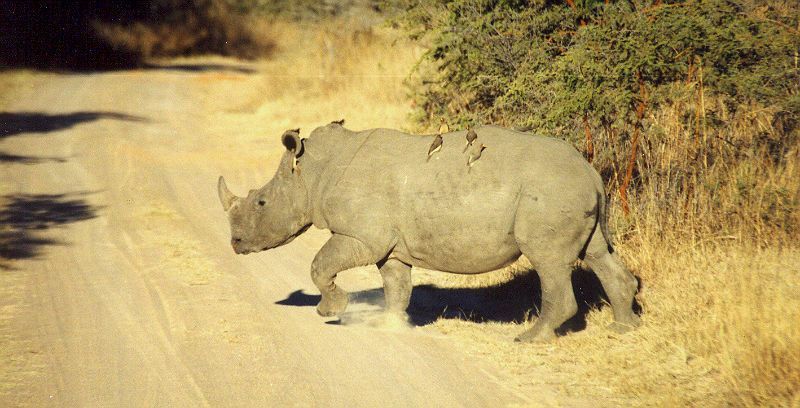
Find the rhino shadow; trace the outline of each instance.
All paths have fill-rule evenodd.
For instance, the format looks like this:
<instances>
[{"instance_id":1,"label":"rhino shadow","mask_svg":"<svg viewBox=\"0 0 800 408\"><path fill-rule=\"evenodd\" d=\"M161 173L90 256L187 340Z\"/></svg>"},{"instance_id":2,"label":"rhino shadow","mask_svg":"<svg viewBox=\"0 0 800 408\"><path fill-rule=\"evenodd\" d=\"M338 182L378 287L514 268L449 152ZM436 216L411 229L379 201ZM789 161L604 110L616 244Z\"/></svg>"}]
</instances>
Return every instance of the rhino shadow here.
<instances>
[{"instance_id":1,"label":"rhino shadow","mask_svg":"<svg viewBox=\"0 0 800 408\"><path fill-rule=\"evenodd\" d=\"M517 275L508 281L495 285L476 288L445 288L430 284L418 285L413 288L408 313L412 324L416 326L426 326L440 319L457 319L479 323L486 322L524 323L541 311L541 288L538 275L532 272ZM583 330L586 326L586 317L590 310L604 308L609 304L607 296L599 280L592 271L577 267L572 274L573 289L578 305L578 312L556 331L559 335ZM384 300L383 288L375 288L350 293L351 305L364 304L383 308ZM302 290L297 290L275 304L302 307L314 307L321 299L320 295L305 294ZM636 303L634 309L638 314L641 309ZM339 324L335 319L331 324Z\"/></svg>"},{"instance_id":2,"label":"rhino shadow","mask_svg":"<svg viewBox=\"0 0 800 408\"><path fill-rule=\"evenodd\" d=\"M418 326L428 325L440 319L457 319L479 323L486 322L523 323L538 315L541 308L541 287L538 275L533 270L526 273L518 274L508 281L487 287L473 288L443 288L432 285L421 285L413 289L409 313L412 323ZM609 303L600 281L592 271L576 268L571 276L574 292L579 309L576 315L563 324L557 331L558 335L586 329L586 316L590 310L601 308Z\"/></svg>"}]
</instances>

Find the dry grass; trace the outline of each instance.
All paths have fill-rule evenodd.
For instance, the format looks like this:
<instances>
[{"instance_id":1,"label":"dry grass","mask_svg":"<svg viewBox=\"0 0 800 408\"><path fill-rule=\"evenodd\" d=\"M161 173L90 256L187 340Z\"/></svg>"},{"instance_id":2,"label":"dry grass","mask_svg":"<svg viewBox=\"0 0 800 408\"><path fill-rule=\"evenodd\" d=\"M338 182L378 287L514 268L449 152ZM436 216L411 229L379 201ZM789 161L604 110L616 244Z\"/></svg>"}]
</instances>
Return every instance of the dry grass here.
<instances>
[{"instance_id":1,"label":"dry grass","mask_svg":"<svg viewBox=\"0 0 800 408\"><path fill-rule=\"evenodd\" d=\"M657 233L665 240L683 239L693 241L726 237L761 246L781 244L800 233L800 145L797 131L783 131L780 114L774 108L754 106L741 107L734 113L727 112L725 100L708 98L706 109L726 125L717 132L709 130L704 138L699 129L687 128L681 117L700 108L691 102L678 103L652 115L650 129L642 143L637 165L638 177L630 218L614 213L612 217L620 234ZM614 162L621 162L622 158L607 155L594 164L599 168L612 169ZM607 152L621 149L600 145L597 150ZM617 186L612 184L608 191L615 191Z\"/></svg>"},{"instance_id":2,"label":"dry grass","mask_svg":"<svg viewBox=\"0 0 800 408\"><path fill-rule=\"evenodd\" d=\"M254 171L242 175L232 186L261 184L272 176L270 162L279 160L280 135L287 129L301 128L301 137L307 137L311 130L335 120L346 119L345 127L356 130L380 127L403 128L407 126L411 107L404 82L422 49L402 39L400 33L387 28L370 26L352 20L335 20L312 24L276 21L270 24L267 35L276 41L277 46L271 58L246 64L255 74L209 73L198 77L198 88L206 94L210 112L218 111L207 130L211 139L220 143L219 150L225 152L231 142L231 129L236 129L236 144L251 143L253 147L244 155L238 150L238 160L250 163ZM226 99L218 95L232 95Z\"/></svg>"},{"instance_id":3,"label":"dry grass","mask_svg":"<svg viewBox=\"0 0 800 408\"><path fill-rule=\"evenodd\" d=\"M272 35L280 45L277 55L264 66L263 92L256 108L259 114L281 116L284 128L300 126L308 130L345 117L347 127L353 129L376 127L405 127L411 104L402 83L423 50L399 38L399 34L389 29L364 25L356 20L335 20L309 26L297 23L274 23Z\"/></svg>"},{"instance_id":4,"label":"dry grass","mask_svg":"<svg viewBox=\"0 0 800 408\"><path fill-rule=\"evenodd\" d=\"M681 243L661 243L644 246L621 246L620 251L627 262L645 283L639 297L644 310L642 327L630 334L617 335L604 328L612 319L609 308L589 311L586 330L568 335L549 345L509 345L510 339L528 325L509 323L478 323L455 319L439 319L434 326L451 335L468 337L473 353L489 356L518 375L521 382L541 383L547 380L524 375L540 365L555 372L570 394L601 398L612 405L616 402L641 406L796 406L800 401L797 385L800 381L800 343L796 323L800 317L800 283L798 272L800 250L784 248L758 249L712 242L693 248ZM438 280L445 287L453 284Z\"/></svg>"}]
</instances>

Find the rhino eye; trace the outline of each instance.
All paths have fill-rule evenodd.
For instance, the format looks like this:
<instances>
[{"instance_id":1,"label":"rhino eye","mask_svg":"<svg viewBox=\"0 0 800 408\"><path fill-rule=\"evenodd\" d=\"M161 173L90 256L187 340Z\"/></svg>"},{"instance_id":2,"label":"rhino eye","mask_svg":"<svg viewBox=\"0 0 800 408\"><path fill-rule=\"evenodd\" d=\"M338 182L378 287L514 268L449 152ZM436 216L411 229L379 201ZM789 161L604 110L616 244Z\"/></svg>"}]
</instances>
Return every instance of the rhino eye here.
<instances>
[{"instance_id":1,"label":"rhino eye","mask_svg":"<svg viewBox=\"0 0 800 408\"><path fill-rule=\"evenodd\" d=\"M259 200L258 203L258 205L263 206L264 206L266 202L264 201L266 200Z\"/></svg>"}]
</instances>

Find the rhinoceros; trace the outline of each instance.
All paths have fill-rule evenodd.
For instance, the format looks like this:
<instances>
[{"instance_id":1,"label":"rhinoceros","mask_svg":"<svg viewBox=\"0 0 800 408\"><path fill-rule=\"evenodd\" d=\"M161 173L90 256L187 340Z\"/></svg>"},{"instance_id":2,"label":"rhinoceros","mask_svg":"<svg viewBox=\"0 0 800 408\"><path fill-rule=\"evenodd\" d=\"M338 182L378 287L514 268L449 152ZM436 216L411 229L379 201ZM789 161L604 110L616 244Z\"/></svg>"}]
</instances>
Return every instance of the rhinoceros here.
<instances>
[{"instance_id":1,"label":"rhinoceros","mask_svg":"<svg viewBox=\"0 0 800 408\"><path fill-rule=\"evenodd\" d=\"M311 226L330 230L332 235L316 255L311 265L311 278L322 294L316 311L323 316L334 316L346 310L349 295L334 282L337 274L351 268L376 264L382 277L386 302L385 313L405 317L412 289L411 266L461 274L477 274L508 266L524 254L530 261L541 279L542 307L538 320L515 340L544 342L555 338L555 330L578 311L571 283L572 266L582 258L598 276L613 308L615 321L610 327L620 333L638 325L639 317L631 310L638 280L625 268L612 248L606 225L606 201L602 180L592 166L568 142L492 126L475 127L479 142L486 146L479 160L467 166L465 130L443 134L443 148L428 161L426 153L434 136L413 135L390 129L348 130L337 122L315 129L306 140L290 130L281 137L286 149L274 177L267 184L241 198L230 192L222 176L218 181L218 196L230 221L232 247L238 255L262 251L287 244Z\"/></svg>"}]
</instances>

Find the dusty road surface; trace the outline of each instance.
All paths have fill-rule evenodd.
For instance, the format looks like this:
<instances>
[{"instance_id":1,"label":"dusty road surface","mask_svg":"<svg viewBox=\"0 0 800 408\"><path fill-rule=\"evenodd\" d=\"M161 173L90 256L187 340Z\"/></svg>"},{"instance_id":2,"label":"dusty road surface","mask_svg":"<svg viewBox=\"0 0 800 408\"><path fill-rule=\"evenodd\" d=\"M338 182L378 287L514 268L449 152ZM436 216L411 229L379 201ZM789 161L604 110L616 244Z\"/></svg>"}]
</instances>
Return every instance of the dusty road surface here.
<instances>
[{"instance_id":1,"label":"dusty road surface","mask_svg":"<svg viewBox=\"0 0 800 408\"><path fill-rule=\"evenodd\" d=\"M42 75L15 93L2 112L0 140L2 251L0 275L0 406L442 406L573 405L553 389L519 385L489 360L467 356L450 337L424 327L402 330L377 330L362 324L327 324L313 310L319 296L308 275L312 257L327 237L327 231L312 230L285 247L249 256L236 256L229 247L228 224L216 196L216 177L224 173L234 191L241 194L269 180L281 153L279 132L291 126L281 115L294 107L263 105L258 116L248 108L248 98L258 98L251 68L203 65L107 73ZM380 277L373 267L343 273L340 285L358 294L353 309L374 310L380 302ZM254 123L254 117L272 118L270 123Z\"/></svg>"}]
</instances>

